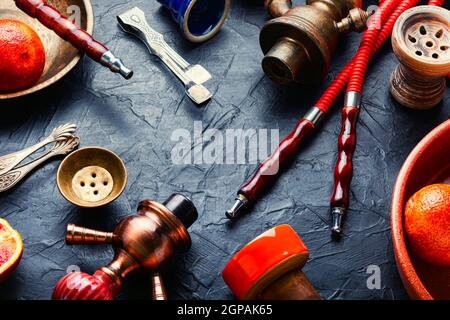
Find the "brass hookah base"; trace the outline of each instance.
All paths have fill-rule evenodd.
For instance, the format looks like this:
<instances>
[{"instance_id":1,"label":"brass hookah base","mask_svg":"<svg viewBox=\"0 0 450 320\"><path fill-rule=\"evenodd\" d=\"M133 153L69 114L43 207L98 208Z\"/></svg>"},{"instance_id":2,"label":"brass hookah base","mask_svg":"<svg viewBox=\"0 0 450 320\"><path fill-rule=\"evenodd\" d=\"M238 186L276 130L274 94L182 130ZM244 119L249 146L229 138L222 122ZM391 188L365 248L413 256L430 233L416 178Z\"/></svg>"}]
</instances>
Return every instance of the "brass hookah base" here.
<instances>
[{"instance_id":1,"label":"brass hookah base","mask_svg":"<svg viewBox=\"0 0 450 320\"><path fill-rule=\"evenodd\" d=\"M360 9L362 0L307 0L306 5L302 5L292 8L292 0L266 0L265 5L270 15L275 18L265 24L260 33L260 45L265 56L262 61L262 67L266 75L275 82L281 84L287 84L293 82L308 84L319 82L328 71L337 42L340 35L352 31L360 32L366 29L367 20L370 14Z\"/></svg>"}]
</instances>

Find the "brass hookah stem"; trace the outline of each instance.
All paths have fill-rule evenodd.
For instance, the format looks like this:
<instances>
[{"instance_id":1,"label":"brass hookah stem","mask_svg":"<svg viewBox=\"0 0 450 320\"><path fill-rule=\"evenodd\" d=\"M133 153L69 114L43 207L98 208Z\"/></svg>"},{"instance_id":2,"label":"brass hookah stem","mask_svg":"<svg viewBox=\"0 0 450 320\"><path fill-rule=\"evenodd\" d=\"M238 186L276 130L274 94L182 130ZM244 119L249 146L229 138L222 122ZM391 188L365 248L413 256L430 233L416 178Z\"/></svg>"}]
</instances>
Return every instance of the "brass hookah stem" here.
<instances>
[{"instance_id":1,"label":"brass hookah stem","mask_svg":"<svg viewBox=\"0 0 450 320\"><path fill-rule=\"evenodd\" d=\"M76 226L74 224L70 224L67 226L66 239L66 243L71 245L80 244L110 244L113 242L114 234L111 232L105 232L87 228Z\"/></svg>"},{"instance_id":2,"label":"brass hookah stem","mask_svg":"<svg viewBox=\"0 0 450 320\"><path fill-rule=\"evenodd\" d=\"M163 282L161 275L158 273L154 273L152 276L152 296L153 300L167 300L167 295Z\"/></svg>"}]
</instances>

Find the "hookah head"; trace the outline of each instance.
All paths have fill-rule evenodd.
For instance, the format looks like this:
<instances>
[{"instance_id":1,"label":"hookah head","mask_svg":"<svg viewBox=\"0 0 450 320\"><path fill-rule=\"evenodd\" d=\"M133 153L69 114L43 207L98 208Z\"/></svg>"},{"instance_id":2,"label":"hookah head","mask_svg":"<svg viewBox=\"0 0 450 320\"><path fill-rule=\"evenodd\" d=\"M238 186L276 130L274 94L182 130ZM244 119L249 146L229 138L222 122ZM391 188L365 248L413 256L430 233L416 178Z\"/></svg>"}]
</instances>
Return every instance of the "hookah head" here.
<instances>
[{"instance_id":1,"label":"hookah head","mask_svg":"<svg viewBox=\"0 0 450 320\"><path fill-rule=\"evenodd\" d=\"M306 276L301 270L306 263L309 257L308 249L294 230L288 225L284 224L275 227L265 232L243 247L226 265L222 273L222 277L227 285L239 300L312 300L321 298Z\"/></svg>"},{"instance_id":2,"label":"hookah head","mask_svg":"<svg viewBox=\"0 0 450 320\"><path fill-rule=\"evenodd\" d=\"M260 32L260 45L265 56L262 61L262 67L266 75L273 81L280 84L287 84L293 82L297 82L305 84L317 83L325 76L331 63L332 55L337 44L338 38L341 33L352 31L361 31L365 30L369 14L360 9L362 0L307 0L307 4L292 8L292 0L265 0L265 7L274 18L266 23Z\"/></svg>"},{"instance_id":3,"label":"hookah head","mask_svg":"<svg viewBox=\"0 0 450 320\"><path fill-rule=\"evenodd\" d=\"M198 43L206 41L212 38L221 28L224 23L229 11L231 0L159 0L157 1L170 11L174 19L180 26L182 32L189 41Z\"/></svg>"},{"instance_id":4,"label":"hookah head","mask_svg":"<svg viewBox=\"0 0 450 320\"><path fill-rule=\"evenodd\" d=\"M197 210L190 199L180 194L174 194L161 204L150 200L144 200L139 203L137 214L123 219L117 226L113 232L105 232L69 225L67 229L66 244L112 244L115 252L113 261L107 265L97 270L93 276L80 272L69 273L58 282L53 293L52 299L77 300L110 300L119 292L124 278L131 272L139 268L143 268L151 271L158 277L157 282L161 282L158 271L171 260L176 253L186 252L191 247L191 240L187 230L196 220L198 216Z\"/></svg>"},{"instance_id":5,"label":"hookah head","mask_svg":"<svg viewBox=\"0 0 450 320\"><path fill-rule=\"evenodd\" d=\"M450 71L450 11L442 7L425 5L427 6L419 6L406 10L397 20L394 26L391 39L394 53L400 62L391 74L390 83L390 91L395 100L403 106L421 110L430 109L436 106L444 99L446 88L446 78Z\"/></svg>"}]
</instances>

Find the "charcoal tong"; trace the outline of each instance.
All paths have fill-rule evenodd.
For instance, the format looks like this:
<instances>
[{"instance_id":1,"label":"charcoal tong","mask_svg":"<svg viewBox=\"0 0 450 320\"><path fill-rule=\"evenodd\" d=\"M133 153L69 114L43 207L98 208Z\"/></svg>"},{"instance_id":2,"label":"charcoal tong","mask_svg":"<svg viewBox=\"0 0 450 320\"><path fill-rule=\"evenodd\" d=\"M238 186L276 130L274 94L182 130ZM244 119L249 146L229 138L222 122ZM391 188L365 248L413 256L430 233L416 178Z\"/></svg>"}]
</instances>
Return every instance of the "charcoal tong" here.
<instances>
[{"instance_id":1,"label":"charcoal tong","mask_svg":"<svg viewBox=\"0 0 450 320\"><path fill-rule=\"evenodd\" d=\"M163 62L179 79L184 84L186 94L197 104L201 104L209 100L212 95L208 89L201 85L211 78L210 73L200 65L191 65L184 59L173 49L165 42L163 35L151 28L146 19L144 12L140 9L136 7L121 14L117 17L119 24L124 31L136 36L147 45L150 52L160 58Z\"/></svg>"}]
</instances>

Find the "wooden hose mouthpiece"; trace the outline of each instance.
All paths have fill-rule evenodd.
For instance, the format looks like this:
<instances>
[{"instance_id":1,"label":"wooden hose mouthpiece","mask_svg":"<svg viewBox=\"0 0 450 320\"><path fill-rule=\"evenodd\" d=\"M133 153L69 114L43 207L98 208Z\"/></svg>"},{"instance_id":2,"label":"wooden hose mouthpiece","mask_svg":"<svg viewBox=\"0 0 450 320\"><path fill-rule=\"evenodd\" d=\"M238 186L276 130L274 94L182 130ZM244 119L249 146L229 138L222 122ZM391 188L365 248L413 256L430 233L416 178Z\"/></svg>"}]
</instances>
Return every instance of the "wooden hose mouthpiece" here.
<instances>
[{"instance_id":1,"label":"wooden hose mouthpiece","mask_svg":"<svg viewBox=\"0 0 450 320\"><path fill-rule=\"evenodd\" d=\"M133 75L133 71L127 68L119 58L115 57L111 51L103 44L94 39L91 35L72 22L64 15L51 5L45 0L14 0L17 7L30 16L37 19L41 23L48 28L52 30L63 39L71 43L77 49L87 54L90 58L108 68L113 72L118 73L126 79L130 79Z\"/></svg>"},{"instance_id":2,"label":"wooden hose mouthpiece","mask_svg":"<svg viewBox=\"0 0 450 320\"><path fill-rule=\"evenodd\" d=\"M153 272L152 282L153 290L153 300L166 300L166 293L162 279L158 272L178 253L187 251L192 243L187 230L198 217L197 211L191 200L179 194L174 194L162 204L148 200L141 201L138 207L138 213L122 220L112 233L93 230L72 225L68 225L66 237L67 244L99 244L112 243L115 252L113 261L106 266L99 268L93 276L80 272L73 272L68 274L59 281L55 287L52 298L60 300L110 300L119 292L123 281L128 274L137 269L142 268Z\"/></svg>"},{"instance_id":3,"label":"wooden hose mouthpiece","mask_svg":"<svg viewBox=\"0 0 450 320\"><path fill-rule=\"evenodd\" d=\"M267 231L256 238L239 251L228 263L223 270L222 276L225 282L237 298L241 300L315 300L322 299L306 276L301 270L306 263L309 256L308 249L294 230L288 225L280 225Z\"/></svg>"},{"instance_id":4,"label":"wooden hose mouthpiece","mask_svg":"<svg viewBox=\"0 0 450 320\"><path fill-rule=\"evenodd\" d=\"M392 47L400 63L393 72L390 79L391 85L390 90L394 98L403 106L415 109L429 109L437 105L443 98L445 93L446 77L450 71L450 11L436 6L418 6L404 12L398 19L394 27L392 35Z\"/></svg>"}]
</instances>

